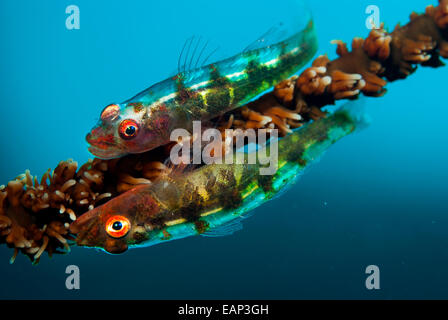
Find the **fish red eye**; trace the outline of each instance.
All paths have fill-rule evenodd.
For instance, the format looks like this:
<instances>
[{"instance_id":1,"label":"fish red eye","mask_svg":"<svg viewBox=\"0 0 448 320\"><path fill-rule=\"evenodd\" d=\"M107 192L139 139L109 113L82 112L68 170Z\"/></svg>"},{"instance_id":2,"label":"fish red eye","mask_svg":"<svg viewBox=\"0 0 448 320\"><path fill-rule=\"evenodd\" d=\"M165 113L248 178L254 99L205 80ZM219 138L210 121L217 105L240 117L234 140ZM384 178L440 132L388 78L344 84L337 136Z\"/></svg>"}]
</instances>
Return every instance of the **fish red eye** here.
<instances>
[{"instance_id":1,"label":"fish red eye","mask_svg":"<svg viewBox=\"0 0 448 320\"><path fill-rule=\"evenodd\" d=\"M119 129L119 133L122 139L127 140L129 140L133 138L137 135L139 129L138 125L135 121L131 119L126 119L128 120L123 120L120 124Z\"/></svg>"},{"instance_id":2,"label":"fish red eye","mask_svg":"<svg viewBox=\"0 0 448 320\"><path fill-rule=\"evenodd\" d=\"M126 217L118 215L116 215L109 218L106 223L106 231L111 237L118 238L124 237L129 231L130 227L130 223L128 219Z\"/></svg>"},{"instance_id":3,"label":"fish red eye","mask_svg":"<svg viewBox=\"0 0 448 320\"><path fill-rule=\"evenodd\" d=\"M119 114L120 108L119 106L115 104L112 104L105 107L100 116L102 120L114 120Z\"/></svg>"}]
</instances>

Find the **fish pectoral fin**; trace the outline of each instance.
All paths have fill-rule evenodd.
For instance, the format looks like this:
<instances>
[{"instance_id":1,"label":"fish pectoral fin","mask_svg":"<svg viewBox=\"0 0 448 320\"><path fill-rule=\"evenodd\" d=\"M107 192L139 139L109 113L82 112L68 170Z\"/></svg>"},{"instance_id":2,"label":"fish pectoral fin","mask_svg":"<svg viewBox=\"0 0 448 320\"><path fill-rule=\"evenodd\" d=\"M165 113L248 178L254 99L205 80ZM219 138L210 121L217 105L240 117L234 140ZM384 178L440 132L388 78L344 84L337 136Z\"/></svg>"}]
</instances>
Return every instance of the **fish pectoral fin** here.
<instances>
[{"instance_id":1,"label":"fish pectoral fin","mask_svg":"<svg viewBox=\"0 0 448 320\"><path fill-rule=\"evenodd\" d=\"M243 225L239 219L236 221L232 221L225 224L221 226L214 228L203 233L200 235L207 237L220 237L232 235L234 233L243 229Z\"/></svg>"}]
</instances>

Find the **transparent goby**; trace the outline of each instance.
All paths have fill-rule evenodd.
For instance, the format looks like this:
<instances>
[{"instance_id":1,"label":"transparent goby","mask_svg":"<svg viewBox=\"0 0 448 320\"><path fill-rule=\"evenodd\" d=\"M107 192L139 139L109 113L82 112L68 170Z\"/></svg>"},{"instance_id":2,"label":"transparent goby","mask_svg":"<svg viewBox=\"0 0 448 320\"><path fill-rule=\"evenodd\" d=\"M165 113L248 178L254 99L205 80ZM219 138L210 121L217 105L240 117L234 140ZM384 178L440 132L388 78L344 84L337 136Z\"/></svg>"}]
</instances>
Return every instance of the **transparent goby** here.
<instances>
[{"instance_id":1,"label":"transparent goby","mask_svg":"<svg viewBox=\"0 0 448 320\"><path fill-rule=\"evenodd\" d=\"M246 104L278 83L297 72L313 57L317 50L317 40L312 19L305 27L273 43L262 38L243 52L229 58L194 69L182 72L152 86L123 103L109 105L102 112L99 122L87 136L91 153L100 158L107 159L119 157L129 153L139 153L147 151L170 142L170 133L179 127L190 131L194 120L206 121Z\"/></svg>"}]
</instances>

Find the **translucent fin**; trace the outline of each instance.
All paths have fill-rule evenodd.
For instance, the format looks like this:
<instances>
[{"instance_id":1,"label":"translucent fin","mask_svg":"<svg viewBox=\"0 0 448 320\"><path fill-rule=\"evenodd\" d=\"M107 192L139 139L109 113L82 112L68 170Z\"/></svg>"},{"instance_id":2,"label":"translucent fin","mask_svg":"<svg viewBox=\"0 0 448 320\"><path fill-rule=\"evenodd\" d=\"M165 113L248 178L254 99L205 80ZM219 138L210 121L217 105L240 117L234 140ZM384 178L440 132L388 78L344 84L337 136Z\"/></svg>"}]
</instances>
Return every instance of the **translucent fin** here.
<instances>
[{"instance_id":1,"label":"translucent fin","mask_svg":"<svg viewBox=\"0 0 448 320\"><path fill-rule=\"evenodd\" d=\"M244 52L255 50L269 46L275 44L284 40L288 32L285 28L285 24L281 22L273 26L256 40L247 46L243 51Z\"/></svg>"},{"instance_id":2,"label":"translucent fin","mask_svg":"<svg viewBox=\"0 0 448 320\"><path fill-rule=\"evenodd\" d=\"M348 102L344 104L334 112L346 112L352 119L356 124L356 131L358 132L365 129L369 126L371 122L371 118L366 111L366 107L368 98L364 96L360 96L356 99Z\"/></svg>"},{"instance_id":3,"label":"translucent fin","mask_svg":"<svg viewBox=\"0 0 448 320\"><path fill-rule=\"evenodd\" d=\"M201 234L202 236L209 237L220 237L232 235L234 233L243 229L243 226L241 222L242 218L238 218L236 219L231 221L223 225L213 229Z\"/></svg>"},{"instance_id":4,"label":"translucent fin","mask_svg":"<svg viewBox=\"0 0 448 320\"><path fill-rule=\"evenodd\" d=\"M298 181L301 177L303 173L303 171L299 173L290 181L279 191L268 200L274 200L282 196L288 192Z\"/></svg>"},{"instance_id":5,"label":"translucent fin","mask_svg":"<svg viewBox=\"0 0 448 320\"><path fill-rule=\"evenodd\" d=\"M219 237L231 235L234 233L243 229L243 226L242 221L250 217L255 214L255 210L250 210L245 212L241 215L230 221L226 223L221 226L214 228L203 233L200 235L207 237Z\"/></svg>"},{"instance_id":6,"label":"translucent fin","mask_svg":"<svg viewBox=\"0 0 448 320\"><path fill-rule=\"evenodd\" d=\"M192 36L185 41L178 59L178 73L183 73L191 71L204 66L211 62L212 56L221 48L218 46L212 45L210 40L203 39L203 37ZM286 24L279 22L246 47L242 52L246 52L266 47L280 42L286 38L286 36L289 32L286 28Z\"/></svg>"},{"instance_id":7,"label":"translucent fin","mask_svg":"<svg viewBox=\"0 0 448 320\"><path fill-rule=\"evenodd\" d=\"M219 46L211 46L209 40L206 40L201 37L193 36L186 40L184 44L178 59L178 73L184 73L201 67L207 64L212 56L219 50Z\"/></svg>"},{"instance_id":8,"label":"translucent fin","mask_svg":"<svg viewBox=\"0 0 448 320\"><path fill-rule=\"evenodd\" d=\"M197 168L197 165L184 163L182 162L178 164L173 164L170 159L170 157L169 157L165 160L164 164L169 171L169 175L171 178L175 178L187 173L189 173L193 171Z\"/></svg>"}]
</instances>

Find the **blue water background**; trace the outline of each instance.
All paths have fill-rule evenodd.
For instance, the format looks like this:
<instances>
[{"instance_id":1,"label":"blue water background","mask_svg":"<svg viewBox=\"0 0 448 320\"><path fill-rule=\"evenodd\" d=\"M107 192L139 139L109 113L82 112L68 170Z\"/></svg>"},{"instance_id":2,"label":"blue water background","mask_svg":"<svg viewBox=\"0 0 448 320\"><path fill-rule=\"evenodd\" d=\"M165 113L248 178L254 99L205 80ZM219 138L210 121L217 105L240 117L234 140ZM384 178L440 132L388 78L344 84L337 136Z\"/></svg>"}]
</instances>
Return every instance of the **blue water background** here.
<instances>
[{"instance_id":1,"label":"blue water background","mask_svg":"<svg viewBox=\"0 0 448 320\"><path fill-rule=\"evenodd\" d=\"M83 248L74 248L70 254L49 259L46 255L37 267L20 255L14 265L7 264L13 250L0 247L0 298L75 298L193 299L198 298L331 298L391 299L398 298L448 298L448 187L447 107L446 86L448 73L446 69L422 69L405 81L388 84L388 94L380 99L369 99L366 106L373 120L369 129L340 141L323 156L320 162L311 167L296 185L283 196L257 209L255 215L244 222L244 230L229 237L217 238L194 237L148 248L134 249L118 257ZM73 158L82 163L90 157L84 138L106 104L125 100L151 84L163 79L176 70L179 52L185 40L192 35L203 35L222 45L221 54L238 52L268 28L279 14L292 15L288 2L267 1L97 1L2 0L0 4L0 89L2 136L1 140L0 183L5 183L27 169L38 176L64 159ZM324 0L309 2L317 28L320 46L319 51L335 58L335 48L329 42L334 39L350 41L354 36L367 36L365 9L372 1ZM375 0L381 11L381 18L391 30L398 22L406 23L410 13L436 1L395 1ZM65 267L72 264L79 265L81 272L81 290L71 292L65 288ZM365 289L365 268L373 263L381 269L381 290L371 291ZM65 8L72 3L78 5L81 12L81 30L65 29Z\"/></svg>"}]
</instances>

